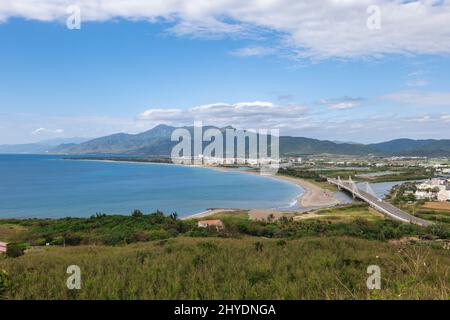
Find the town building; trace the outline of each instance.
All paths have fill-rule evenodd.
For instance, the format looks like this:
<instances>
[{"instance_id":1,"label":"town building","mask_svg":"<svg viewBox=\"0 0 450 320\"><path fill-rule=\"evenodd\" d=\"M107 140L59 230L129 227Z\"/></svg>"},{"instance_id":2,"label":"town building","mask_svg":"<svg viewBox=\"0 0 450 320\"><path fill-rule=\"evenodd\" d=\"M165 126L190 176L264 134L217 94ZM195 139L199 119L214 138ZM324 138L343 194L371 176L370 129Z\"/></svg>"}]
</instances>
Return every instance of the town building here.
<instances>
[{"instance_id":1,"label":"town building","mask_svg":"<svg viewBox=\"0 0 450 320\"><path fill-rule=\"evenodd\" d=\"M437 200L440 201L450 201L450 190L440 190L437 194Z\"/></svg>"},{"instance_id":2,"label":"town building","mask_svg":"<svg viewBox=\"0 0 450 320\"><path fill-rule=\"evenodd\" d=\"M434 194L431 192L417 190L414 194L416 198L417 199L422 200L432 200L434 198Z\"/></svg>"},{"instance_id":3,"label":"town building","mask_svg":"<svg viewBox=\"0 0 450 320\"><path fill-rule=\"evenodd\" d=\"M414 195L418 199L422 199L433 200L437 199L439 201L445 201L449 200L450 192L450 185L447 179L438 178L434 178L423 182L416 185L417 190Z\"/></svg>"},{"instance_id":4,"label":"town building","mask_svg":"<svg viewBox=\"0 0 450 320\"><path fill-rule=\"evenodd\" d=\"M7 251L7 243L5 242L0 242L0 253L6 253Z\"/></svg>"},{"instance_id":5,"label":"town building","mask_svg":"<svg viewBox=\"0 0 450 320\"><path fill-rule=\"evenodd\" d=\"M203 220L198 222L198 227L203 228L210 228L208 227L216 228L216 230L220 230L224 228L224 226L221 220Z\"/></svg>"}]
</instances>

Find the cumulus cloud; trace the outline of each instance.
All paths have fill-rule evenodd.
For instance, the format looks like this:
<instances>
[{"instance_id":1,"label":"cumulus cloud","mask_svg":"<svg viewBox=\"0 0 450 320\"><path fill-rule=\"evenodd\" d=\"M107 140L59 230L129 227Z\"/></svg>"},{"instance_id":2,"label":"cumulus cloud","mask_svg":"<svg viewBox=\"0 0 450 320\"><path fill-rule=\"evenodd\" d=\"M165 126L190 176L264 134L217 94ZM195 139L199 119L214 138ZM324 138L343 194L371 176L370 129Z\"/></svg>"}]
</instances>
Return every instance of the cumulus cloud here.
<instances>
[{"instance_id":1,"label":"cumulus cloud","mask_svg":"<svg viewBox=\"0 0 450 320\"><path fill-rule=\"evenodd\" d=\"M237 56L244 57L251 57L255 56L260 57L270 55L276 53L275 49L266 47L262 47L256 46L258 47L246 47L235 50L230 52L230 54Z\"/></svg>"},{"instance_id":2,"label":"cumulus cloud","mask_svg":"<svg viewBox=\"0 0 450 320\"><path fill-rule=\"evenodd\" d=\"M65 131L62 129L57 129L53 130L41 127L36 129L31 132L32 135L47 134L61 134Z\"/></svg>"},{"instance_id":3,"label":"cumulus cloud","mask_svg":"<svg viewBox=\"0 0 450 320\"><path fill-rule=\"evenodd\" d=\"M131 1L113 0L79 0L75 2L81 7L83 21L102 21L119 18L133 20L143 20L151 22L163 21L171 24L169 31L178 35L200 37L215 37L227 35L264 39L269 33L278 39L279 44L292 51L292 57L320 59L331 58L376 57L387 54L450 54L450 1L419 0L415 1L389 0L348 0L344 1L330 0L319 1L315 0L291 0L247 1L225 0L214 1L208 0L135 0ZM75 3L71 0L0 0L0 21L5 21L9 18L16 17L46 21L65 21L67 17L66 7ZM366 22L369 16L367 8L373 5L378 6L381 13L381 29L369 29ZM236 53L246 56L262 53L261 49L244 48Z\"/></svg>"},{"instance_id":4,"label":"cumulus cloud","mask_svg":"<svg viewBox=\"0 0 450 320\"><path fill-rule=\"evenodd\" d=\"M433 92L429 91L425 92L407 91L400 91L402 92L397 92L386 95L382 98L399 103L414 106L427 106L446 107L450 107L450 92Z\"/></svg>"},{"instance_id":5,"label":"cumulus cloud","mask_svg":"<svg viewBox=\"0 0 450 320\"><path fill-rule=\"evenodd\" d=\"M238 127L245 127L249 128L254 127L278 127L282 126L286 123L296 123L305 119L306 109L304 106L293 104L280 105L265 101L254 101L252 102L241 102L232 104L226 103L216 103L197 106L187 109L149 109L138 115L137 120L153 123L163 122L175 125L192 125L194 121L202 121L206 124L221 126L232 125Z\"/></svg>"},{"instance_id":6,"label":"cumulus cloud","mask_svg":"<svg viewBox=\"0 0 450 320\"><path fill-rule=\"evenodd\" d=\"M332 99L323 99L318 103L326 106L330 109L337 110L341 110L352 109L360 106L363 100L362 98L355 98L349 97L345 96L347 97Z\"/></svg>"}]
</instances>

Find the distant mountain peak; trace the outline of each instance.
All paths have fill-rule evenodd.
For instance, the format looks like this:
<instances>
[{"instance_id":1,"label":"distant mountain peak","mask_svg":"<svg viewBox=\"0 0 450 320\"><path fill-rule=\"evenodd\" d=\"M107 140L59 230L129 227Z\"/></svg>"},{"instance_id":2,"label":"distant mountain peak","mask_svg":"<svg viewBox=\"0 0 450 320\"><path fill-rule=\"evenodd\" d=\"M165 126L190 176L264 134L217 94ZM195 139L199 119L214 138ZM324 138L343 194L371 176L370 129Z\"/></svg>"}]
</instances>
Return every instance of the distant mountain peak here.
<instances>
[{"instance_id":1,"label":"distant mountain peak","mask_svg":"<svg viewBox=\"0 0 450 320\"><path fill-rule=\"evenodd\" d=\"M150 130L168 129L175 129L176 127L171 126L164 124L159 124L157 125L151 129Z\"/></svg>"},{"instance_id":2,"label":"distant mountain peak","mask_svg":"<svg viewBox=\"0 0 450 320\"><path fill-rule=\"evenodd\" d=\"M450 140L416 140L403 138L380 143L366 144L356 144L352 142L331 141L300 137L280 136L280 154L284 156L293 155L329 154L344 155L367 155L371 154L383 156L402 155L409 156L413 155L422 156L450 156ZM134 134L127 134L123 133L102 137L79 144L60 145L51 151L58 153L89 154L119 154L157 156L169 156L173 147L177 142L171 141L172 131L178 128L164 124L160 124L142 133ZM203 130L214 128L221 130L223 132L227 129L234 129L231 125L220 128L212 126L204 126ZM193 133L194 126L184 126L183 128L188 130Z\"/></svg>"}]
</instances>

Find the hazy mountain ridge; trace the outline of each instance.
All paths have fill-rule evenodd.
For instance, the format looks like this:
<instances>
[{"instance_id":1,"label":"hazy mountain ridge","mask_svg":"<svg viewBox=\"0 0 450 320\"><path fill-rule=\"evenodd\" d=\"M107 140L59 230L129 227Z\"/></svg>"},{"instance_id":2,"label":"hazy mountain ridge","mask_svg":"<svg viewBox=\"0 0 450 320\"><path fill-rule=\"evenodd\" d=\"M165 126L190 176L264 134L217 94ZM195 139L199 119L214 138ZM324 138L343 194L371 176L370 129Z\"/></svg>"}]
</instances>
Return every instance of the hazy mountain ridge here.
<instances>
[{"instance_id":1,"label":"hazy mountain ridge","mask_svg":"<svg viewBox=\"0 0 450 320\"><path fill-rule=\"evenodd\" d=\"M75 137L73 138L59 138L44 140L40 141L36 143L18 144L10 144L0 145L0 153L6 153L4 154L12 153L19 154L24 153L22 154L32 153L30 154L37 153L46 153L51 152L56 147L64 143L74 145L84 142L91 139L85 138L81 138Z\"/></svg>"},{"instance_id":2,"label":"hazy mountain ridge","mask_svg":"<svg viewBox=\"0 0 450 320\"><path fill-rule=\"evenodd\" d=\"M424 140L402 139L397 139L385 142L370 144L360 144L344 142L337 142L300 137L280 136L280 155L305 155L326 153L335 154L358 155L366 155L370 154L388 156L450 156L450 140L436 140L430 139ZM60 146L51 151L61 153L73 153L77 154L88 153L126 154L135 155L169 156L173 147L178 142L173 142L170 138L173 131L176 127L164 125L159 125L151 129L142 133L133 135L121 133L95 139L73 146ZM183 127L191 132L193 137L193 127ZM217 127L204 127L204 131L210 128L215 128ZM222 131L229 127L217 128Z\"/></svg>"},{"instance_id":3,"label":"hazy mountain ridge","mask_svg":"<svg viewBox=\"0 0 450 320\"><path fill-rule=\"evenodd\" d=\"M284 156L308 155L325 153L343 155L366 155L371 154L385 156L450 156L450 139L440 140L429 139L425 140L399 139L379 143L367 144L361 144L314 139L301 137L280 136L280 154ZM80 143L65 143L53 148L40 145L26 145L9 146L9 150L13 150L17 153L23 153L16 150L23 150L28 146L28 150L36 150L29 153L47 152L62 154L113 154L159 156L169 156L172 149L178 142L171 141L171 134L176 127L161 124L147 131L137 134L119 133L94 139ZM224 132L227 127L219 128L210 126L202 128L204 131L210 128L215 128ZM187 129L193 137L193 127L181 127ZM7 146L0 146L0 152L5 152Z\"/></svg>"}]
</instances>

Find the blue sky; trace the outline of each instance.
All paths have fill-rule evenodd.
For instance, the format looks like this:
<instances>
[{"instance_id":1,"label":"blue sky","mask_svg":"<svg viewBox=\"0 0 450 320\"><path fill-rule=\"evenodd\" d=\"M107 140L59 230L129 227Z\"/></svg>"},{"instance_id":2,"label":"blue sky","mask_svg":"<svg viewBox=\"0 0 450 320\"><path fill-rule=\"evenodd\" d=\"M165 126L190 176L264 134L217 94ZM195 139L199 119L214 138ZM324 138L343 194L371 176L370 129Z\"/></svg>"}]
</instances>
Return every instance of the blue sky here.
<instances>
[{"instance_id":1,"label":"blue sky","mask_svg":"<svg viewBox=\"0 0 450 320\"><path fill-rule=\"evenodd\" d=\"M68 30L63 12L52 1L45 7L18 7L12 2L0 0L0 144L33 142L45 139L65 137L95 137L120 131L134 133L146 130L159 123L178 125L192 125L195 120L220 126L229 124L245 128L279 128L281 134L345 141L372 142L404 137L417 138L450 138L450 50L443 41L450 43L450 21L440 15L450 14L447 2L431 5L419 0L421 7L404 10L411 15L411 20L397 21L397 16L386 9L386 20L398 23L397 35L390 31L395 25L383 27L375 33L356 23L362 34L353 33L355 21L365 21L367 14L351 1L346 9L360 14L353 18L340 15L341 7L336 8L329 2L330 10L339 22L350 24L341 31L322 23L319 14L313 32L319 36L311 36L309 25L299 26L260 22L261 8L245 7L248 13L242 17L230 10L233 2L212 12L200 10L202 1L180 13L171 7L114 8L114 13L101 8L85 10L81 2L82 22L80 30ZM424 13L437 21L431 34L426 26L407 25L418 18ZM192 8L202 11L192 17ZM251 18L252 8L260 13ZM436 5L441 6L440 11L433 11ZM419 29L426 35L416 35ZM428 10L422 14L419 8ZM233 18L222 18L228 14Z\"/></svg>"}]
</instances>

